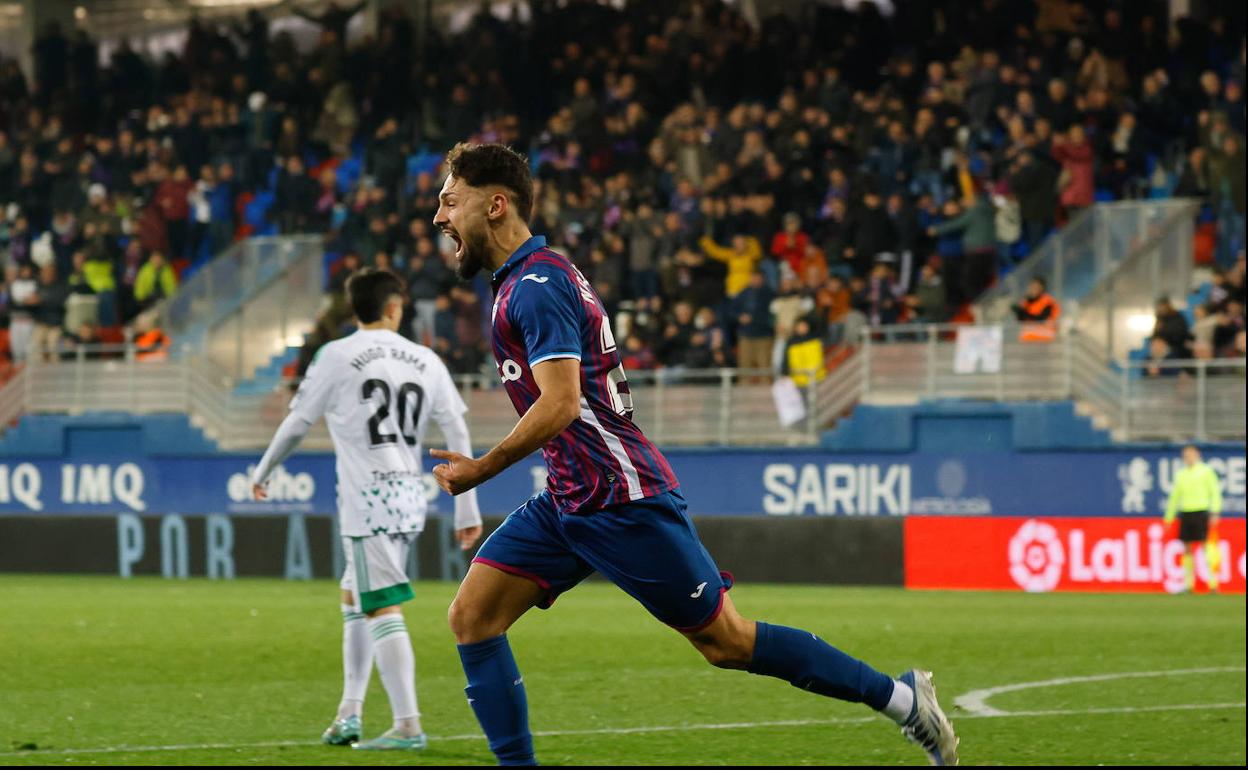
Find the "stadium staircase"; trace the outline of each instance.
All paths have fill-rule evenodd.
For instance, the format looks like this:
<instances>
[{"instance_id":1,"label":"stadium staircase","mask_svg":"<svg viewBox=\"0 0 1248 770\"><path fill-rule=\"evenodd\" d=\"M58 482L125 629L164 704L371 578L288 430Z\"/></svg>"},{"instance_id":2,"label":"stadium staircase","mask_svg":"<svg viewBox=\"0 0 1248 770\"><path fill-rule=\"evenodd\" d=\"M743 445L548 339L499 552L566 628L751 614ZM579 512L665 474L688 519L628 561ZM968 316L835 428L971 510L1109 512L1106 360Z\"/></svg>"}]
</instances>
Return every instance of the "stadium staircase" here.
<instances>
[{"instance_id":1,"label":"stadium staircase","mask_svg":"<svg viewBox=\"0 0 1248 770\"><path fill-rule=\"evenodd\" d=\"M252 376L235 384L234 393L241 396L258 395L270 393L278 389L295 375L295 367L298 359L300 347L291 346L269 358L268 362L255 370Z\"/></svg>"}]
</instances>

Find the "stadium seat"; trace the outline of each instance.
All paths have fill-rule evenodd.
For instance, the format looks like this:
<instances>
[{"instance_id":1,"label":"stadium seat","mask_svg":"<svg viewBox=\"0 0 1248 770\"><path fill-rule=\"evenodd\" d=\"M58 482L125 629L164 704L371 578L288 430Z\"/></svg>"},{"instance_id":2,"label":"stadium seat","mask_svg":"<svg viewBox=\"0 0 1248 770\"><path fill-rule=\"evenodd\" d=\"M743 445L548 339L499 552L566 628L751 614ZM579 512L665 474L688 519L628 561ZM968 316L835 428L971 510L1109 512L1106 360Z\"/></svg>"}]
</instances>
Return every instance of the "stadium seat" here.
<instances>
[{"instance_id":1,"label":"stadium seat","mask_svg":"<svg viewBox=\"0 0 1248 770\"><path fill-rule=\"evenodd\" d=\"M1217 226L1215 222L1202 222L1196 225L1193 241L1193 258L1196 265L1210 265L1214 263L1217 238Z\"/></svg>"},{"instance_id":2,"label":"stadium seat","mask_svg":"<svg viewBox=\"0 0 1248 770\"><path fill-rule=\"evenodd\" d=\"M362 160L358 157L353 156L340 160L336 168L336 185L338 192L345 194L352 190L357 184L362 172Z\"/></svg>"},{"instance_id":3,"label":"stadium seat","mask_svg":"<svg viewBox=\"0 0 1248 770\"><path fill-rule=\"evenodd\" d=\"M125 329L121 326L101 326L98 330L99 341L103 344L123 344L125 341Z\"/></svg>"}]
</instances>

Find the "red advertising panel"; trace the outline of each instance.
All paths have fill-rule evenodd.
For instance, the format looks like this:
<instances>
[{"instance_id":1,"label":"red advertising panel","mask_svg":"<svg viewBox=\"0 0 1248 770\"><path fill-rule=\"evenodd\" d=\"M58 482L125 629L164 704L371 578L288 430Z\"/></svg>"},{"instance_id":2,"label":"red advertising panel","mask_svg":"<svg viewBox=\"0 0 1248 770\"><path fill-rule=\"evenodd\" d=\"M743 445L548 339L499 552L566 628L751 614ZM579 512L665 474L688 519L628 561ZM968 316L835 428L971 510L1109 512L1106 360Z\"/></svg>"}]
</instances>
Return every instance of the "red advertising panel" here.
<instances>
[{"instance_id":1,"label":"red advertising panel","mask_svg":"<svg viewBox=\"0 0 1248 770\"><path fill-rule=\"evenodd\" d=\"M905 521L905 585L912 589L992 589L1037 592L1062 591L1124 592L1176 592L1184 587L1183 542L1166 539L1164 528L1158 520L1119 518L1050 518L910 516ZM1215 562L1221 592L1245 592L1245 519L1223 519L1218 526L1219 547ZM1203 590L1210 565L1203 547L1196 558L1197 588Z\"/></svg>"}]
</instances>

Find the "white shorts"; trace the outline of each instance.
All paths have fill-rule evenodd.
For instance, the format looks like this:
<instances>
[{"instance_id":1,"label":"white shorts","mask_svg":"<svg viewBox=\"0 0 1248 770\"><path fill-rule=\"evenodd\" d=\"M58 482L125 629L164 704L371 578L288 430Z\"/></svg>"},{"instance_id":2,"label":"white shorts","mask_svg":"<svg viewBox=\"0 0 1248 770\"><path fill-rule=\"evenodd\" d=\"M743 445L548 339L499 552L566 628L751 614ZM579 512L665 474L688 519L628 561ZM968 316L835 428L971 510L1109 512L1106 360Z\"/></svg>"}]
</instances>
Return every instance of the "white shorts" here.
<instances>
[{"instance_id":1,"label":"white shorts","mask_svg":"<svg viewBox=\"0 0 1248 770\"><path fill-rule=\"evenodd\" d=\"M342 538L345 554L345 568L340 584L341 589L352 593L357 611L368 613L412 599L414 595L406 570L410 550L416 539L417 532Z\"/></svg>"}]
</instances>

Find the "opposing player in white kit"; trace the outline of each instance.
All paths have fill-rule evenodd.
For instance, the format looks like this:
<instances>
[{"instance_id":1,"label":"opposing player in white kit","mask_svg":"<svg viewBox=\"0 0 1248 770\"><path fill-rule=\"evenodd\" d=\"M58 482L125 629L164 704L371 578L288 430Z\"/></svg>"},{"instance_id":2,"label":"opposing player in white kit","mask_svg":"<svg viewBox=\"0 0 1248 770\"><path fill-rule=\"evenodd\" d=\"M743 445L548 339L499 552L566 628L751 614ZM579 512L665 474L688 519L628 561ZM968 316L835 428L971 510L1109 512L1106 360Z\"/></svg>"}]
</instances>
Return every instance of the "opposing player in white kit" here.
<instances>
[{"instance_id":1,"label":"opposing player in white kit","mask_svg":"<svg viewBox=\"0 0 1248 770\"><path fill-rule=\"evenodd\" d=\"M463 415L467 409L441 359L432 351L396 334L402 314L402 283L390 272L366 270L353 274L346 287L360 329L321 348L290 406L290 410L252 476L254 496L263 499L267 475L291 453L316 420L324 414L335 449L339 521L346 557L342 584L344 690L337 716L321 738L332 745L352 744L357 749L423 749L427 743L419 720L414 679L414 655L399 604L414 597L404 566L415 537L423 529L426 511L421 463L422 441L429 416L439 424L450 450L471 455L471 443ZM374 657L393 712L393 727L379 737L362 743L362 708ZM455 529L462 549L471 548L483 531L476 498L461 494L455 498Z\"/></svg>"}]
</instances>

